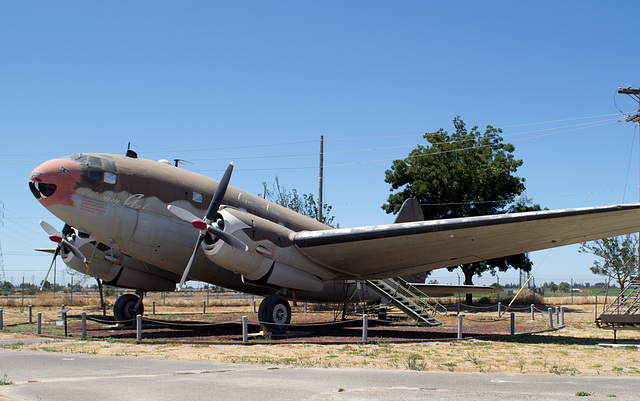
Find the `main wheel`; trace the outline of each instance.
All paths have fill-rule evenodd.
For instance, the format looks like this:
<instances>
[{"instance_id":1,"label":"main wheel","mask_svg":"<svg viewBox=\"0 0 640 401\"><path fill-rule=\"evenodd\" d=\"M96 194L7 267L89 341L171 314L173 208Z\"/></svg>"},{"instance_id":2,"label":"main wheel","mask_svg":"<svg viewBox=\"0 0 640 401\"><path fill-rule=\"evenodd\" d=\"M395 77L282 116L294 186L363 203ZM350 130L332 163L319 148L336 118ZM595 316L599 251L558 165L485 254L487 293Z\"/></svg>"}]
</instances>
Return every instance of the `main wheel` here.
<instances>
[{"instance_id":1,"label":"main wheel","mask_svg":"<svg viewBox=\"0 0 640 401\"><path fill-rule=\"evenodd\" d=\"M113 311L115 319L119 322L131 322L136 319L137 314L143 315L144 311L144 307L142 301L137 309L136 307L140 298L133 294L124 294L116 300Z\"/></svg>"},{"instance_id":2,"label":"main wheel","mask_svg":"<svg viewBox=\"0 0 640 401\"><path fill-rule=\"evenodd\" d=\"M291 319L291 309L289 303L282 295L273 294L268 296L261 302L258 313L260 324L263 330L278 334L284 332L287 328Z\"/></svg>"}]
</instances>

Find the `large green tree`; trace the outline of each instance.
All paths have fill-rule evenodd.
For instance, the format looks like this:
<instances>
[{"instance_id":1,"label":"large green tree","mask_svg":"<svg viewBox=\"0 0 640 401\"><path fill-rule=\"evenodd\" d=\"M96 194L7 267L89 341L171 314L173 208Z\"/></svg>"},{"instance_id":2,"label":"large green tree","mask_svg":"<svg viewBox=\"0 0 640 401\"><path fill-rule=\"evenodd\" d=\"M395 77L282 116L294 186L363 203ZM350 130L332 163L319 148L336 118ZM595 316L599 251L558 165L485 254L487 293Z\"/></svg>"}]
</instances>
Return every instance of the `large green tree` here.
<instances>
[{"instance_id":1,"label":"large green tree","mask_svg":"<svg viewBox=\"0 0 640 401\"><path fill-rule=\"evenodd\" d=\"M628 234L623 236L607 238L581 244L580 253L592 253L600 259L593 261L593 266L589 269L595 274L605 276L616 280L621 289L625 287L629 279L638 275L638 236L635 234Z\"/></svg>"},{"instance_id":2,"label":"large green tree","mask_svg":"<svg viewBox=\"0 0 640 401\"><path fill-rule=\"evenodd\" d=\"M514 175L523 162L513 156L514 145L503 142L500 129L488 125L483 133L475 126L469 130L463 120L458 116L453 121L455 132L449 133L443 129L423 135L427 145L418 144L404 160L395 160L390 169L386 171L385 181L391 185L391 191L397 191L388 197L388 203L382 206L387 213L397 213L405 199L415 196L421 205L426 220L497 214L521 211L540 210L540 205L530 205L528 200L519 197L525 190L524 179ZM459 266L463 271L466 285L472 285L473 275L480 275L484 272L506 271L510 268L518 268L529 272L533 265L526 254L512 256ZM467 304L472 302L471 294L467 294Z\"/></svg>"}]
</instances>

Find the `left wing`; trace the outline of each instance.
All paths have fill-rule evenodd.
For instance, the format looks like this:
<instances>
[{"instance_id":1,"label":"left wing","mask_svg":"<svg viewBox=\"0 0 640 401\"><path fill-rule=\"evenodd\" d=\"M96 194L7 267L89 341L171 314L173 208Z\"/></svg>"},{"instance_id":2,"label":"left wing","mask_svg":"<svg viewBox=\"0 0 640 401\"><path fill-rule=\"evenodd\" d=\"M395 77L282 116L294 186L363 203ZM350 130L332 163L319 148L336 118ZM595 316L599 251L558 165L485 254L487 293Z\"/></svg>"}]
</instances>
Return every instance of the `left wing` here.
<instances>
[{"instance_id":1,"label":"left wing","mask_svg":"<svg viewBox=\"0 0 640 401\"><path fill-rule=\"evenodd\" d=\"M337 273L340 279L366 279L385 278L486 260L495 258L631 233L640 230L640 203L609 206L520 213L392 224L343 229L299 232L294 238L294 242L303 253Z\"/></svg>"}]
</instances>

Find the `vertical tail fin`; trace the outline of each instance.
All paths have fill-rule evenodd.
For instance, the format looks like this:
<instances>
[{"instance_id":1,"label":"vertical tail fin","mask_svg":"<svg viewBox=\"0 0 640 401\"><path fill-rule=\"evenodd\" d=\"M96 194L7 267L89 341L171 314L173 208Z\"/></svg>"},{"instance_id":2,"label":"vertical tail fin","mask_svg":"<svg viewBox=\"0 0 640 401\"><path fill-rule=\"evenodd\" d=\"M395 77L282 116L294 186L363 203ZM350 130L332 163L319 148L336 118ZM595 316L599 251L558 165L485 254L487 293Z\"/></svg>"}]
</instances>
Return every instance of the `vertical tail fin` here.
<instances>
[{"instance_id":1,"label":"vertical tail fin","mask_svg":"<svg viewBox=\"0 0 640 401\"><path fill-rule=\"evenodd\" d=\"M424 216L420 205L416 198L410 198L405 200L403 204L394 221L394 223L405 223L409 222L422 221L424 220Z\"/></svg>"}]
</instances>

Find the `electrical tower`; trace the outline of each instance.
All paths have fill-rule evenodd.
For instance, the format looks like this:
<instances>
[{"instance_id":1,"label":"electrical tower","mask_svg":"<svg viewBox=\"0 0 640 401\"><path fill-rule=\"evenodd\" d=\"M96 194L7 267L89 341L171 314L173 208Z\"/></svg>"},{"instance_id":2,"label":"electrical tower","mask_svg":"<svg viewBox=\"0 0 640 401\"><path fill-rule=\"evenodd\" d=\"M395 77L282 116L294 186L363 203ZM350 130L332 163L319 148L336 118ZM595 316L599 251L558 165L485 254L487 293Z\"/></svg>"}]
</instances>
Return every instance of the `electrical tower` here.
<instances>
[{"instance_id":1,"label":"electrical tower","mask_svg":"<svg viewBox=\"0 0 640 401\"><path fill-rule=\"evenodd\" d=\"M4 267L2 251L1 242L0 243L0 288L3 286L6 280Z\"/></svg>"}]
</instances>

